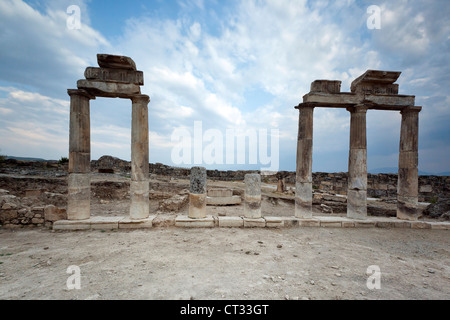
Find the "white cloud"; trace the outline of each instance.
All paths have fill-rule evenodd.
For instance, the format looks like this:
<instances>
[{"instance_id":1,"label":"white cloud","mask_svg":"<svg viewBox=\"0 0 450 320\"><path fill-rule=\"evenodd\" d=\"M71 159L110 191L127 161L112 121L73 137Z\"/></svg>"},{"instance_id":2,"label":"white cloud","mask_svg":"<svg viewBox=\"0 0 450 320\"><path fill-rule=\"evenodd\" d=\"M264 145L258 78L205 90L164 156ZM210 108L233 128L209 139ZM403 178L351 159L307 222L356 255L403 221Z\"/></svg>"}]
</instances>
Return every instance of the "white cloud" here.
<instances>
[{"instance_id":1,"label":"white cloud","mask_svg":"<svg viewBox=\"0 0 450 320\"><path fill-rule=\"evenodd\" d=\"M8 49L0 51L0 80L18 84L32 86L43 94L57 96L65 95L66 88L75 86L75 82L83 73L84 68L93 62L99 47L109 47L108 41L98 32L89 26L83 23L80 30L71 30L67 28L66 21L68 16L64 10L56 10L49 8L43 13L33 8L21 0L2 0L0 4L0 47Z\"/></svg>"},{"instance_id":2,"label":"white cloud","mask_svg":"<svg viewBox=\"0 0 450 320\"><path fill-rule=\"evenodd\" d=\"M65 89L75 87L76 80L82 77L84 68L95 63L96 52L105 52L130 56L144 73L145 85L141 90L152 98L149 107L150 145L158 149L158 157L166 159L170 156L170 135L175 127L193 128L194 121L202 121L205 129L218 129L224 133L227 128L265 129L280 128L281 158L293 162L285 169L294 170L298 117L298 111L293 108L310 89L310 83L317 79L342 79L342 91L348 91L351 81L368 69L380 69L404 71L399 80L401 93L417 95L417 104L424 104L421 121L422 141L426 143L439 132L449 135L444 127L433 125L450 113L448 106L450 81L448 77L450 29L448 22L449 7L439 2L399 1L382 4L382 30L368 30L366 26L367 13L365 3L353 1L308 1L280 0L227 2L220 15L202 1L179 1L178 19L159 19L155 16L129 17L121 35L103 35L90 26L89 2L77 1L82 9L82 29L69 31L66 27L66 0L63 5L53 0L39 11L21 1L5 0L0 3L0 47L9 49L0 51L0 79L4 96L0 97L1 137L8 138L8 133L22 138L22 149L26 149L26 134L32 132L44 142L56 131L62 136L68 132L68 97ZM348 151L349 114L345 111L323 110L315 112L315 148L324 158ZM127 159L129 152L129 129L121 111L116 120L112 115L96 111L92 131L95 152L107 152L108 146ZM377 141L377 159L388 159L398 145L391 137L398 127L399 116L369 114L368 119L369 141ZM250 88L257 88L261 94L269 97L270 101L246 102L246 94ZM108 102L95 102L96 110L107 110ZM17 124L20 120L31 125L25 129ZM315 157L316 164L330 161ZM435 128L439 131L422 130L424 126Z\"/></svg>"}]
</instances>

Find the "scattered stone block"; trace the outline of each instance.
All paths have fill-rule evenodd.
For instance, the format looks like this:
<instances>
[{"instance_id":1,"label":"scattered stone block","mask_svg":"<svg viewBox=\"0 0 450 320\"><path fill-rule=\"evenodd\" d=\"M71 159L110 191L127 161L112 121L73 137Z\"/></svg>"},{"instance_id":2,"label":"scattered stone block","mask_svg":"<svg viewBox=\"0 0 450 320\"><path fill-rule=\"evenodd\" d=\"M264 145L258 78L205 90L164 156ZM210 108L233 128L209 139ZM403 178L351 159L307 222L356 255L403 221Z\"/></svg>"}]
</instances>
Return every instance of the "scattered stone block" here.
<instances>
[{"instance_id":1,"label":"scattered stone block","mask_svg":"<svg viewBox=\"0 0 450 320\"><path fill-rule=\"evenodd\" d=\"M185 194L186 195L175 195L171 197L168 199L163 200L160 204L159 209L163 211L178 211L186 205L187 205L189 201L189 197Z\"/></svg>"},{"instance_id":2,"label":"scattered stone block","mask_svg":"<svg viewBox=\"0 0 450 320\"><path fill-rule=\"evenodd\" d=\"M5 202L1 208L3 210L9 210L14 209L18 206L16 204L12 203L10 203L6 202L6 204Z\"/></svg>"},{"instance_id":3,"label":"scattered stone block","mask_svg":"<svg viewBox=\"0 0 450 320\"><path fill-rule=\"evenodd\" d=\"M54 221L62 220L66 220L67 218L67 213L65 208L59 208L53 205L47 205L44 209L44 215L45 221L56 222Z\"/></svg>"},{"instance_id":4,"label":"scattered stone block","mask_svg":"<svg viewBox=\"0 0 450 320\"><path fill-rule=\"evenodd\" d=\"M40 224L44 223L44 218L32 218L31 222L34 224Z\"/></svg>"},{"instance_id":5,"label":"scattered stone block","mask_svg":"<svg viewBox=\"0 0 450 320\"><path fill-rule=\"evenodd\" d=\"M26 190L25 191L25 197L38 197L42 194L42 190L38 189L28 189Z\"/></svg>"}]
</instances>

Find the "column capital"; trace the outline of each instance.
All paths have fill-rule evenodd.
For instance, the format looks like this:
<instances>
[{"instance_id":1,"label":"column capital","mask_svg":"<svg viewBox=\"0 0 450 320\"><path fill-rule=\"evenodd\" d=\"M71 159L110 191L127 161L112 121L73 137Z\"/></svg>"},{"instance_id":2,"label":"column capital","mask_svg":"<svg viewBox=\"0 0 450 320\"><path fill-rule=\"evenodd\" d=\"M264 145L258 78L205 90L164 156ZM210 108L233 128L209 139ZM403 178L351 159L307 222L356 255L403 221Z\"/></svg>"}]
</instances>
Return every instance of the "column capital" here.
<instances>
[{"instance_id":1,"label":"column capital","mask_svg":"<svg viewBox=\"0 0 450 320\"><path fill-rule=\"evenodd\" d=\"M133 101L131 102L137 102L141 101L147 103L151 102L150 101L150 97L148 95L142 94L137 94L132 96L129 98Z\"/></svg>"},{"instance_id":2,"label":"column capital","mask_svg":"<svg viewBox=\"0 0 450 320\"><path fill-rule=\"evenodd\" d=\"M401 114L412 113L414 112L419 113L422 109L422 107L420 106L411 106L407 107L400 111Z\"/></svg>"},{"instance_id":3,"label":"column capital","mask_svg":"<svg viewBox=\"0 0 450 320\"><path fill-rule=\"evenodd\" d=\"M351 113L366 113L369 108L369 106L364 104L357 104L357 105L350 107L348 107L345 109Z\"/></svg>"},{"instance_id":4,"label":"column capital","mask_svg":"<svg viewBox=\"0 0 450 320\"><path fill-rule=\"evenodd\" d=\"M302 109L308 109L306 108L314 109L316 106L312 103L300 103L300 104L294 107L294 108L299 110L300 111Z\"/></svg>"},{"instance_id":5,"label":"column capital","mask_svg":"<svg viewBox=\"0 0 450 320\"><path fill-rule=\"evenodd\" d=\"M88 91L81 89L68 89L67 92L69 96L77 95L79 96L83 96L89 99L94 100L96 99L96 97L88 92Z\"/></svg>"}]
</instances>

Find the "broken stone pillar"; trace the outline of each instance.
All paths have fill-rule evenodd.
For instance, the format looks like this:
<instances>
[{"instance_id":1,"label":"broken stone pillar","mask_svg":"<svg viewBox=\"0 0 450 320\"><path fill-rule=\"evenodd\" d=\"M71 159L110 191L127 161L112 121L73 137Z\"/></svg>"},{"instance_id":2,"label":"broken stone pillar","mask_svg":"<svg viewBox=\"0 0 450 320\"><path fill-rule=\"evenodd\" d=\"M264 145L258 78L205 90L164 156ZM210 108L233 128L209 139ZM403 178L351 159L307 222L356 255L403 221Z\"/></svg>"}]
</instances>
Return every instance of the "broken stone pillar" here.
<instances>
[{"instance_id":1,"label":"broken stone pillar","mask_svg":"<svg viewBox=\"0 0 450 320\"><path fill-rule=\"evenodd\" d=\"M206 169L203 167L192 167L190 175L190 182L189 205L189 210L188 217L194 219L199 219L206 218L207 190L207 178Z\"/></svg>"},{"instance_id":2,"label":"broken stone pillar","mask_svg":"<svg viewBox=\"0 0 450 320\"><path fill-rule=\"evenodd\" d=\"M295 213L295 216L299 218L312 218L312 162L313 140L313 115L314 107L306 106L299 109L299 124L298 135L297 152L296 175Z\"/></svg>"},{"instance_id":3,"label":"broken stone pillar","mask_svg":"<svg viewBox=\"0 0 450 320\"><path fill-rule=\"evenodd\" d=\"M366 120L367 108L362 105L358 105L347 110L351 112L350 131L349 171L348 178L347 207L347 218L362 219L367 218L367 149L366 126Z\"/></svg>"},{"instance_id":4,"label":"broken stone pillar","mask_svg":"<svg viewBox=\"0 0 450 320\"><path fill-rule=\"evenodd\" d=\"M68 93L70 96L70 118L69 139L68 196L67 218L70 220L90 219L90 114L89 99L96 99L85 91L81 90L69 89Z\"/></svg>"},{"instance_id":5,"label":"broken stone pillar","mask_svg":"<svg viewBox=\"0 0 450 320\"><path fill-rule=\"evenodd\" d=\"M244 205L244 217L247 218L254 219L261 218L261 176L258 174L246 174L244 180L245 184Z\"/></svg>"},{"instance_id":6,"label":"broken stone pillar","mask_svg":"<svg viewBox=\"0 0 450 320\"><path fill-rule=\"evenodd\" d=\"M414 107L409 107L402 111L401 112L402 116L400 142L399 167L397 193L398 191L397 208L397 218L405 220L418 220L418 155L418 117L420 108Z\"/></svg>"},{"instance_id":7,"label":"broken stone pillar","mask_svg":"<svg viewBox=\"0 0 450 320\"><path fill-rule=\"evenodd\" d=\"M146 219L149 215L149 142L148 119L148 109L149 97L146 95L136 95L132 97L132 109L131 142L131 173L130 196L131 200L130 209L130 219Z\"/></svg>"}]
</instances>

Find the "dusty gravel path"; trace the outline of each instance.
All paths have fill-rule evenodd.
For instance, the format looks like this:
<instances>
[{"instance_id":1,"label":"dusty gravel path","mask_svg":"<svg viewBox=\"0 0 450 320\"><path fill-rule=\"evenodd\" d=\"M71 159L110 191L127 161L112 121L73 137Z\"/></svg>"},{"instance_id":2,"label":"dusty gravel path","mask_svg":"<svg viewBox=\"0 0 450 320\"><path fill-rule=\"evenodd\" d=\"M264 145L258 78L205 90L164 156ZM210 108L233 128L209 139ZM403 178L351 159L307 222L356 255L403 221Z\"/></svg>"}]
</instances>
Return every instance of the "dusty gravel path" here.
<instances>
[{"instance_id":1,"label":"dusty gravel path","mask_svg":"<svg viewBox=\"0 0 450 320\"><path fill-rule=\"evenodd\" d=\"M0 299L245 299L450 299L450 232L443 230L380 229L358 229L298 228L273 230L265 229L184 229L168 227L130 231L106 231L54 232L46 229L10 230L0 229ZM369 265L378 265L381 271L381 289L369 290L366 285L367 277L366 271ZM79 265L81 273L81 289L68 290L66 283L69 276L66 272L70 265Z\"/></svg>"}]
</instances>

